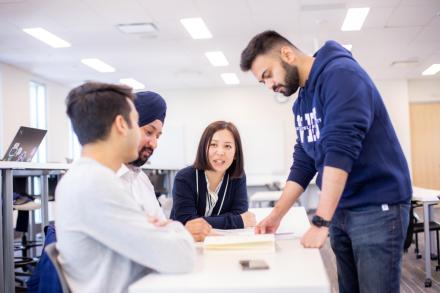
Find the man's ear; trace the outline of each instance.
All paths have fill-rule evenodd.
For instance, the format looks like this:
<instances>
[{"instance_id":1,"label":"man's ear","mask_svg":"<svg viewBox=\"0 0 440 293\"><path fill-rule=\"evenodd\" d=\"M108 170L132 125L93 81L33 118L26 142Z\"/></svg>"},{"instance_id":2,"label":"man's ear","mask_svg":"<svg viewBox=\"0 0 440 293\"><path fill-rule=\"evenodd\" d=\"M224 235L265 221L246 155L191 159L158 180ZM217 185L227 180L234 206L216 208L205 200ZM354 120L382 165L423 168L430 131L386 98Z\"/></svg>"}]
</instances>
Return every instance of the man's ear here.
<instances>
[{"instance_id":1,"label":"man's ear","mask_svg":"<svg viewBox=\"0 0 440 293\"><path fill-rule=\"evenodd\" d=\"M294 64L295 61L297 56L296 57L296 52L291 47L287 46L282 46L280 49L280 56L283 61L289 64Z\"/></svg>"},{"instance_id":2,"label":"man's ear","mask_svg":"<svg viewBox=\"0 0 440 293\"><path fill-rule=\"evenodd\" d=\"M122 115L117 115L115 119L113 124L115 128L116 131L121 134L124 135L126 134L128 126L128 124Z\"/></svg>"}]
</instances>

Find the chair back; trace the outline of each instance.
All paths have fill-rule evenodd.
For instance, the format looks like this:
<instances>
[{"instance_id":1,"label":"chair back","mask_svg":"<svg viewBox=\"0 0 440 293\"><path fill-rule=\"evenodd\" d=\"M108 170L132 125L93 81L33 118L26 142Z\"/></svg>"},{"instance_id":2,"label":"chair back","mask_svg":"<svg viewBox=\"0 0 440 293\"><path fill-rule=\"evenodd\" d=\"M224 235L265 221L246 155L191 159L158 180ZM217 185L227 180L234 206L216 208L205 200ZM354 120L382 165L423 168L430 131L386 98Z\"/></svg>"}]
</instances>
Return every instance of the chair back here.
<instances>
[{"instance_id":1,"label":"chair back","mask_svg":"<svg viewBox=\"0 0 440 293\"><path fill-rule=\"evenodd\" d=\"M46 244L45 250L56 270L61 284L63 293L70 293L70 289L69 288L61 266L58 261L58 257L59 253L56 247L56 243L52 243L47 245Z\"/></svg>"}]
</instances>

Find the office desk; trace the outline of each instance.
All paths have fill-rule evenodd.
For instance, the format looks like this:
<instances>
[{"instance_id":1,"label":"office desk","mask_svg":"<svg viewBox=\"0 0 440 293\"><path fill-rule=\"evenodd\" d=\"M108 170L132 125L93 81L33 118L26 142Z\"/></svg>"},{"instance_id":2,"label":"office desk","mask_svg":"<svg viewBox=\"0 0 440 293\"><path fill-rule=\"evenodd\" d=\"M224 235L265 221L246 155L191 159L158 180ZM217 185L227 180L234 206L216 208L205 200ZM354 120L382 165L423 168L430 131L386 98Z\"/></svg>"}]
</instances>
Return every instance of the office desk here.
<instances>
[{"instance_id":1,"label":"office desk","mask_svg":"<svg viewBox=\"0 0 440 293\"><path fill-rule=\"evenodd\" d=\"M429 222L431 221L432 209L432 205L440 202L440 190L435 190L416 187L413 186L413 191L412 200L419 201L423 204L424 216L424 228L425 244L424 242L425 256L424 258L425 262L425 287L431 287L432 283L431 258L431 240L429 226Z\"/></svg>"},{"instance_id":2,"label":"office desk","mask_svg":"<svg viewBox=\"0 0 440 293\"><path fill-rule=\"evenodd\" d=\"M312 180L305 190L301 195L297 201L299 205L304 206L308 210L312 209L316 209L318 204L319 198L319 189L316 184L315 180ZM255 207L261 207L263 202L274 202L278 201L282 194L282 190L280 191L258 191L251 195L249 199L250 206Z\"/></svg>"},{"instance_id":3,"label":"office desk","mask_svg":"<svg viewBox=\"0 0 440 293\"><path fill-rule=\"evenodd\" d=\"M0 292L6 292L11 293L15 292L14 261L14 249L13 244L14 240L13 221L13 175L30 176L39 176L41 180L41 203L42 227L48 224L48 176L54 174L60 174L69 168L69 164L51 163L43 163L13 162L0 162L1 201L0 216L2 220L0 227L0 232L2 236L0 243Z\"/></svg>"},{"instance_id":4,"label":"office desk","mask_svg":"<svg viewBox=\"0 0 440 293\"><path fill-rule=\"evenodd\" d=\"M259 207L261 207L262 202L275 202L281 197L282 191L283 190L278 191L261 191L255 192L249 199L251 207L255 204Z\"/></svg>"},{"instance_id":5,"label":"office desk","mask_svg":"<svg viewBox=\"0 0 440 293\"><path fill-rule=\"evenodd\" d=\"M293 231L296 236L282 235L276 236L276 252L224 251L204 251L200 244L197 248L197 257L195 267L190 274L150 274L130 286L129 293L159 292L163 293L177 292L182 293L211 292L209 293L224 292L250 293L257 292L330 292L330 284L318 249L306 249L301 246L298 236L302 235L307 229L309 224L304 207L294 207L289 212L288 216L283 219L282 225ZM254 271L243 271L238 263L243 259L263 259L270 265L270 270ZM257 212L254 208L258 218L264 217L272 210L268 208Z\"/></svg>"}]
</instances>

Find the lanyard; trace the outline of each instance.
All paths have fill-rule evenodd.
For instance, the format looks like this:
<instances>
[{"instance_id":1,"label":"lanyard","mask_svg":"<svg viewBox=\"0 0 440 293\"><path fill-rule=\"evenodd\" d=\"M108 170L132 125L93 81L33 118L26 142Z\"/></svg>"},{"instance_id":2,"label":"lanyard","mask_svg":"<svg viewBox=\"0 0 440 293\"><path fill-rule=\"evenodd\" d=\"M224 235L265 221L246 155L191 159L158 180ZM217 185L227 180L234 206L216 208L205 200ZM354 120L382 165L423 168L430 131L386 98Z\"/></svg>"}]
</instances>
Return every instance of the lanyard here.
<instances>
[{"instance_id":1,"label":"lanyard","mask_svg":"<svg viewBox=\"0 0 440 293\"><path fill-rule=\"evenodd\" d=\"M225 189L223 195L222 201L219 209L217 215L220 215L221 210L223 205L227 190L229 182L229 174L227 174L227 180ZM198 206L199 196L199 190L198 175L198 171L196 168L196 187L197 195L196 206Z\"/></svg>"}]
</instances>

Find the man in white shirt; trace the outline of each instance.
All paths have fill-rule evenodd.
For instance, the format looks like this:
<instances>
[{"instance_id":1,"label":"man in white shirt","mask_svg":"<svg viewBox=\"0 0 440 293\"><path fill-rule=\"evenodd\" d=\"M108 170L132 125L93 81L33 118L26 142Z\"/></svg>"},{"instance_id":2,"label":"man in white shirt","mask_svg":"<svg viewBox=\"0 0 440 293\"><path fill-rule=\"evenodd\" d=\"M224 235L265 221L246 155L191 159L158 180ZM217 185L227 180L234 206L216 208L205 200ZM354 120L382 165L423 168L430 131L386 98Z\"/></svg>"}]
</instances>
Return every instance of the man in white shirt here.
<instances>
[{"instance_id":1,"label":"man in white shirt","mask_svg":"<svg viewBox=\"0 0 440 293\"><path fill-rule=\"evenodd\" d=\"M154 188L146 174L139 168L144 165L154 152L157 146L157 142L162 133L167 108L165 100L159 94L149 91L137 93L134 101L135 107L139 115L139 125L141 132L141 139L138 148L138 158L128 164L122 165L117 174L121 179L127 191L129 191L134 200L140 204L146 214L163 222L166 218L156 198ZM202 218L198 218L187 222L185 226L187 230L191 233L195 241L203 241L206 236L211 232L212 227Z\"/></svg>"},{"instance_id":2,"label":"man in white shirt","mask_svg":"<svg viewBox=\"0 0 440 293\"><path fill-rule=\"evenodd\" d=\"M68 116L83 148L81 158L74 163L58 184L56 191L57 206L56 217L59 259L72 292L127 292L130 284L152 271L163 273L181 273L191 271L195 260L195 250L193 238L180 223L171 221L159 221L146 214L143 208L124 187L115 172L125 163L130 162L137 158L140 135L138 124L138 114L134 106L131 89L123 86L92 82L83 84L70 92L66 100Z\"/></svg>"}]
</instances>

